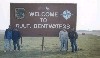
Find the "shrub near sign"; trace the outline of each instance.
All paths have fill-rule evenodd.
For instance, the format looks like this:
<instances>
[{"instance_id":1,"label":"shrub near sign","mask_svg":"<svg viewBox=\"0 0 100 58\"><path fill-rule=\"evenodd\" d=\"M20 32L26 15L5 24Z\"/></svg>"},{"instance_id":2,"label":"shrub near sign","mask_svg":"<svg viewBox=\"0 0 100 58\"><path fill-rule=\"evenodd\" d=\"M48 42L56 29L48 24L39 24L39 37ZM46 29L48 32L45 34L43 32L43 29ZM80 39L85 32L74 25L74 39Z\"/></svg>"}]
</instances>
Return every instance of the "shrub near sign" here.
<instances>
[{"instance_id":1,"label":"shrub near sign","mask_svg":"<svg viewBox=\"0 0 100 58\"><path fill-rule=\"evenodd\" d=\"M18 27L22 34L22 36L37 36L35 37L42 36L51 36L49 37L53 36L51 37L55 36L58 36L59 32L61 29L62 28L66 28L67 31L69 31L71 27L75 28L76 30L76 22L77 10L77 6L76 4L66 3L10 3L10 23L12 27L13 28Z\"/></svg>"}]
</instances>

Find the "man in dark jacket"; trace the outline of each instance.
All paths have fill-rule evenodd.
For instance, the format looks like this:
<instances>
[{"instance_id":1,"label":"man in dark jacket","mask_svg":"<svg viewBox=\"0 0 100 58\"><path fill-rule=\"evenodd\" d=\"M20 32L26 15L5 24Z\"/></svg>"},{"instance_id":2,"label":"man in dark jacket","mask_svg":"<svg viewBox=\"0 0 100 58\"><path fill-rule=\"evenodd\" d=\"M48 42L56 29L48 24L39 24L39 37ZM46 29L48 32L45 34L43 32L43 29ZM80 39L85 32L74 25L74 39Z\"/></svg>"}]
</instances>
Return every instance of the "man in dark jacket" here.
<instances>
[{"instance_id":1,"label":"man in dark jacket","mask_svg":"<svg viewBox=\"0 0 100 58\"><path fill-rule=\"evenodd\" d=\"M16 49L16 44L18 48L19 51L20 49L19 40L21 37L21 35L17 28L16 27L13 31L13 37L12 35L13 39L12 37L14 48L14 52Z\"/></svg>"},{"instance_id":2,"label":"man in dark jacket","mask_svg":"<svg viewBox=\"0 0 100 58\"><path fill-rule=\"evenodd\" d=\"M77 46L76 39L78 38L78 34L77 33L74 29L73 27L70 32L68 34L69 38L71 43L72 51L73 52L77 51Z\"/></svg>"}]
</instances>

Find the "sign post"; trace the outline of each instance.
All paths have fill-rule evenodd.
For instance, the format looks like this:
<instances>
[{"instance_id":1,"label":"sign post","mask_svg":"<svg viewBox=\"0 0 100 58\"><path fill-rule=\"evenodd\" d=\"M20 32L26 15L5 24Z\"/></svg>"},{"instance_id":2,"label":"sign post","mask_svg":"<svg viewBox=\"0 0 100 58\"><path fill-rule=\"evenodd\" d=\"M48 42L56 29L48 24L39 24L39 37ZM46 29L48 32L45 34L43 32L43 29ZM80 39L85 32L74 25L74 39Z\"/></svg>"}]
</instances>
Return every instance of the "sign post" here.
<instances>
[{"instance_id":1,"label":"sign post","mask_svg":"<svg viewBox=\"0 0 100 58\"><path fill-rule=\"evenodd\" d=\"M43 52L44 44L44 35L42 38L42 50Z\"/></svg>"}]
</instances>

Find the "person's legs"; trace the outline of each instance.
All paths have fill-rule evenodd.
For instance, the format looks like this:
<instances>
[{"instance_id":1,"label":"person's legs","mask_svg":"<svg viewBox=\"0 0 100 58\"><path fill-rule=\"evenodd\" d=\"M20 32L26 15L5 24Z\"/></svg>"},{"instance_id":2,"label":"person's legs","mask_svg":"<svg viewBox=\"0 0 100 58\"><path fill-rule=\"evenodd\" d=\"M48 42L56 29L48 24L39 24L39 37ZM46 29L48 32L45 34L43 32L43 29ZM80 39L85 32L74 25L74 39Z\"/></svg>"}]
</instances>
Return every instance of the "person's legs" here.
<instances>
[{"instance_id":1,"label":"person's legs","mask_svg":"<svg viewBox=\"0 0 100 58\"><path fill-rule=\"evenodd\" d=\"M68 42L67 44L68 40L66 38L64 41L64 47L67 52L68 49Z\"/></svg>"},{"instance_id":2,"label":"person's legs","mask_svg":"<svg viewBox=\"0 0 100 58\"><path fill-rule=\"evenodd\" d=\"M4 39L4 51L5 53L8 49L8 39Z\"/></svg>"},{"instance_id":3,"label":"person's legs","mask_svg":"<svg viewBox=\"0 0 100 58\"><path fill-rule=\"evenodd\" d=\"M20 49L19 40L17 40L17 45L19 51Z\"/></svg>"},{"instance_id":4,"label":"person's legs","mask_svg":"<svg viewBox=\"0 0 100 58\"><path fill-rule=\"evenodd\" d=\"M8 46L10 52L11 50L11 39L8 39Z\"/></svg>"},{"instance_id":5,"label":"person's legs","mask_svg":"<svg viewBox=\"0 0 100 58\"><path fill-rule=\"evenodd\" d=\"M72 50L73 53L74 51L74 43L73 39L70 39Z\"/></svg>"},{"instance_id":6,"label":"person's legs","mask_svg":"<svg viewBox=\"0 0 100 58\"><path fill-rule=\"evenodd\" d=\"M16 49L16 41L13 41L14 49L15 51Z\"/></svg>"},{"instance_id":7,"label":"person's legs","mask_svg":"<svg viewBox=\"0 0 100 58\"><path fill-rule=\"evenodd\" d=\"M60 48L61 52L64 46L64 43L62 39L61 40L61 46Z\"/></svg>"},{"instance_id":8,"label":"person's legs","mask_svg":"<svg viewBox=\"0 0 100 58\"><path fill-rule=\"evenodd\" d=\"M74 41L75 51L77 51L77 47L76 38Z\"/></svg>"}]
</instances>

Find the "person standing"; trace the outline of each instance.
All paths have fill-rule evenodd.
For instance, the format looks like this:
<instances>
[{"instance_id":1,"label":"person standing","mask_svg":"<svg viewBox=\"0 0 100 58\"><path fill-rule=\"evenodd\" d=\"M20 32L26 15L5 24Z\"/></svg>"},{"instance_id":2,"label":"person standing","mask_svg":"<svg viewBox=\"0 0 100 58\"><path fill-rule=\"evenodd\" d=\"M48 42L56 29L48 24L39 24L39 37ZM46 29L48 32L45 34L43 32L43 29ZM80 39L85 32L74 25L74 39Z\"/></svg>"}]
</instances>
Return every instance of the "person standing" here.
<instances>
[{"instance_id":1,"label":"person standing","mask_svg":"<svg viewBox=\"0 0 100 58\"><path fill-rule=\"evenodd\" d=\"M12 33L12 29L10 24L8 29L6 29L4 37L4 43L5 41L4 48L4 52L9 51L11 51L11 45Z\"/></svg>"},{"instance_id":2,"label":"person standing","mask_svg":"<svg viewBox=\"0 0 100 58\"><path fill-rule=\"evenodd\" d=\"M65 29L64 27L59 33L59 37L61 44L60 50L61 52L64 48L67 52L68 48L68 33Z\"/></svg>"},{"instance_id":3,"label":"person standing","mask_svg":"<svg viewBox=\"0 0 100 58\"><path fill-rule=\"evenodd\" d=\"M72 51L73 52L77 51L77 46L76 39L78 38L78 34L77 33L74 29L73 27L70 32L68 34L69 38L71 43Z\"/></svg>"},{"instance_id":4,"label":"person standing","mask_svg":"<svg viewBox=\"0 0 100 58\"><path fill-rule=\"evenodd\" d=\"M16 47L16 45L18 49L17 50L21 51L20 50L19 40L21 37L20 31L16 28L13 30L13 37L12 35L13 39L12 37L14 47L14 51L16 51Z\"/></svg>"}]
</instances>

